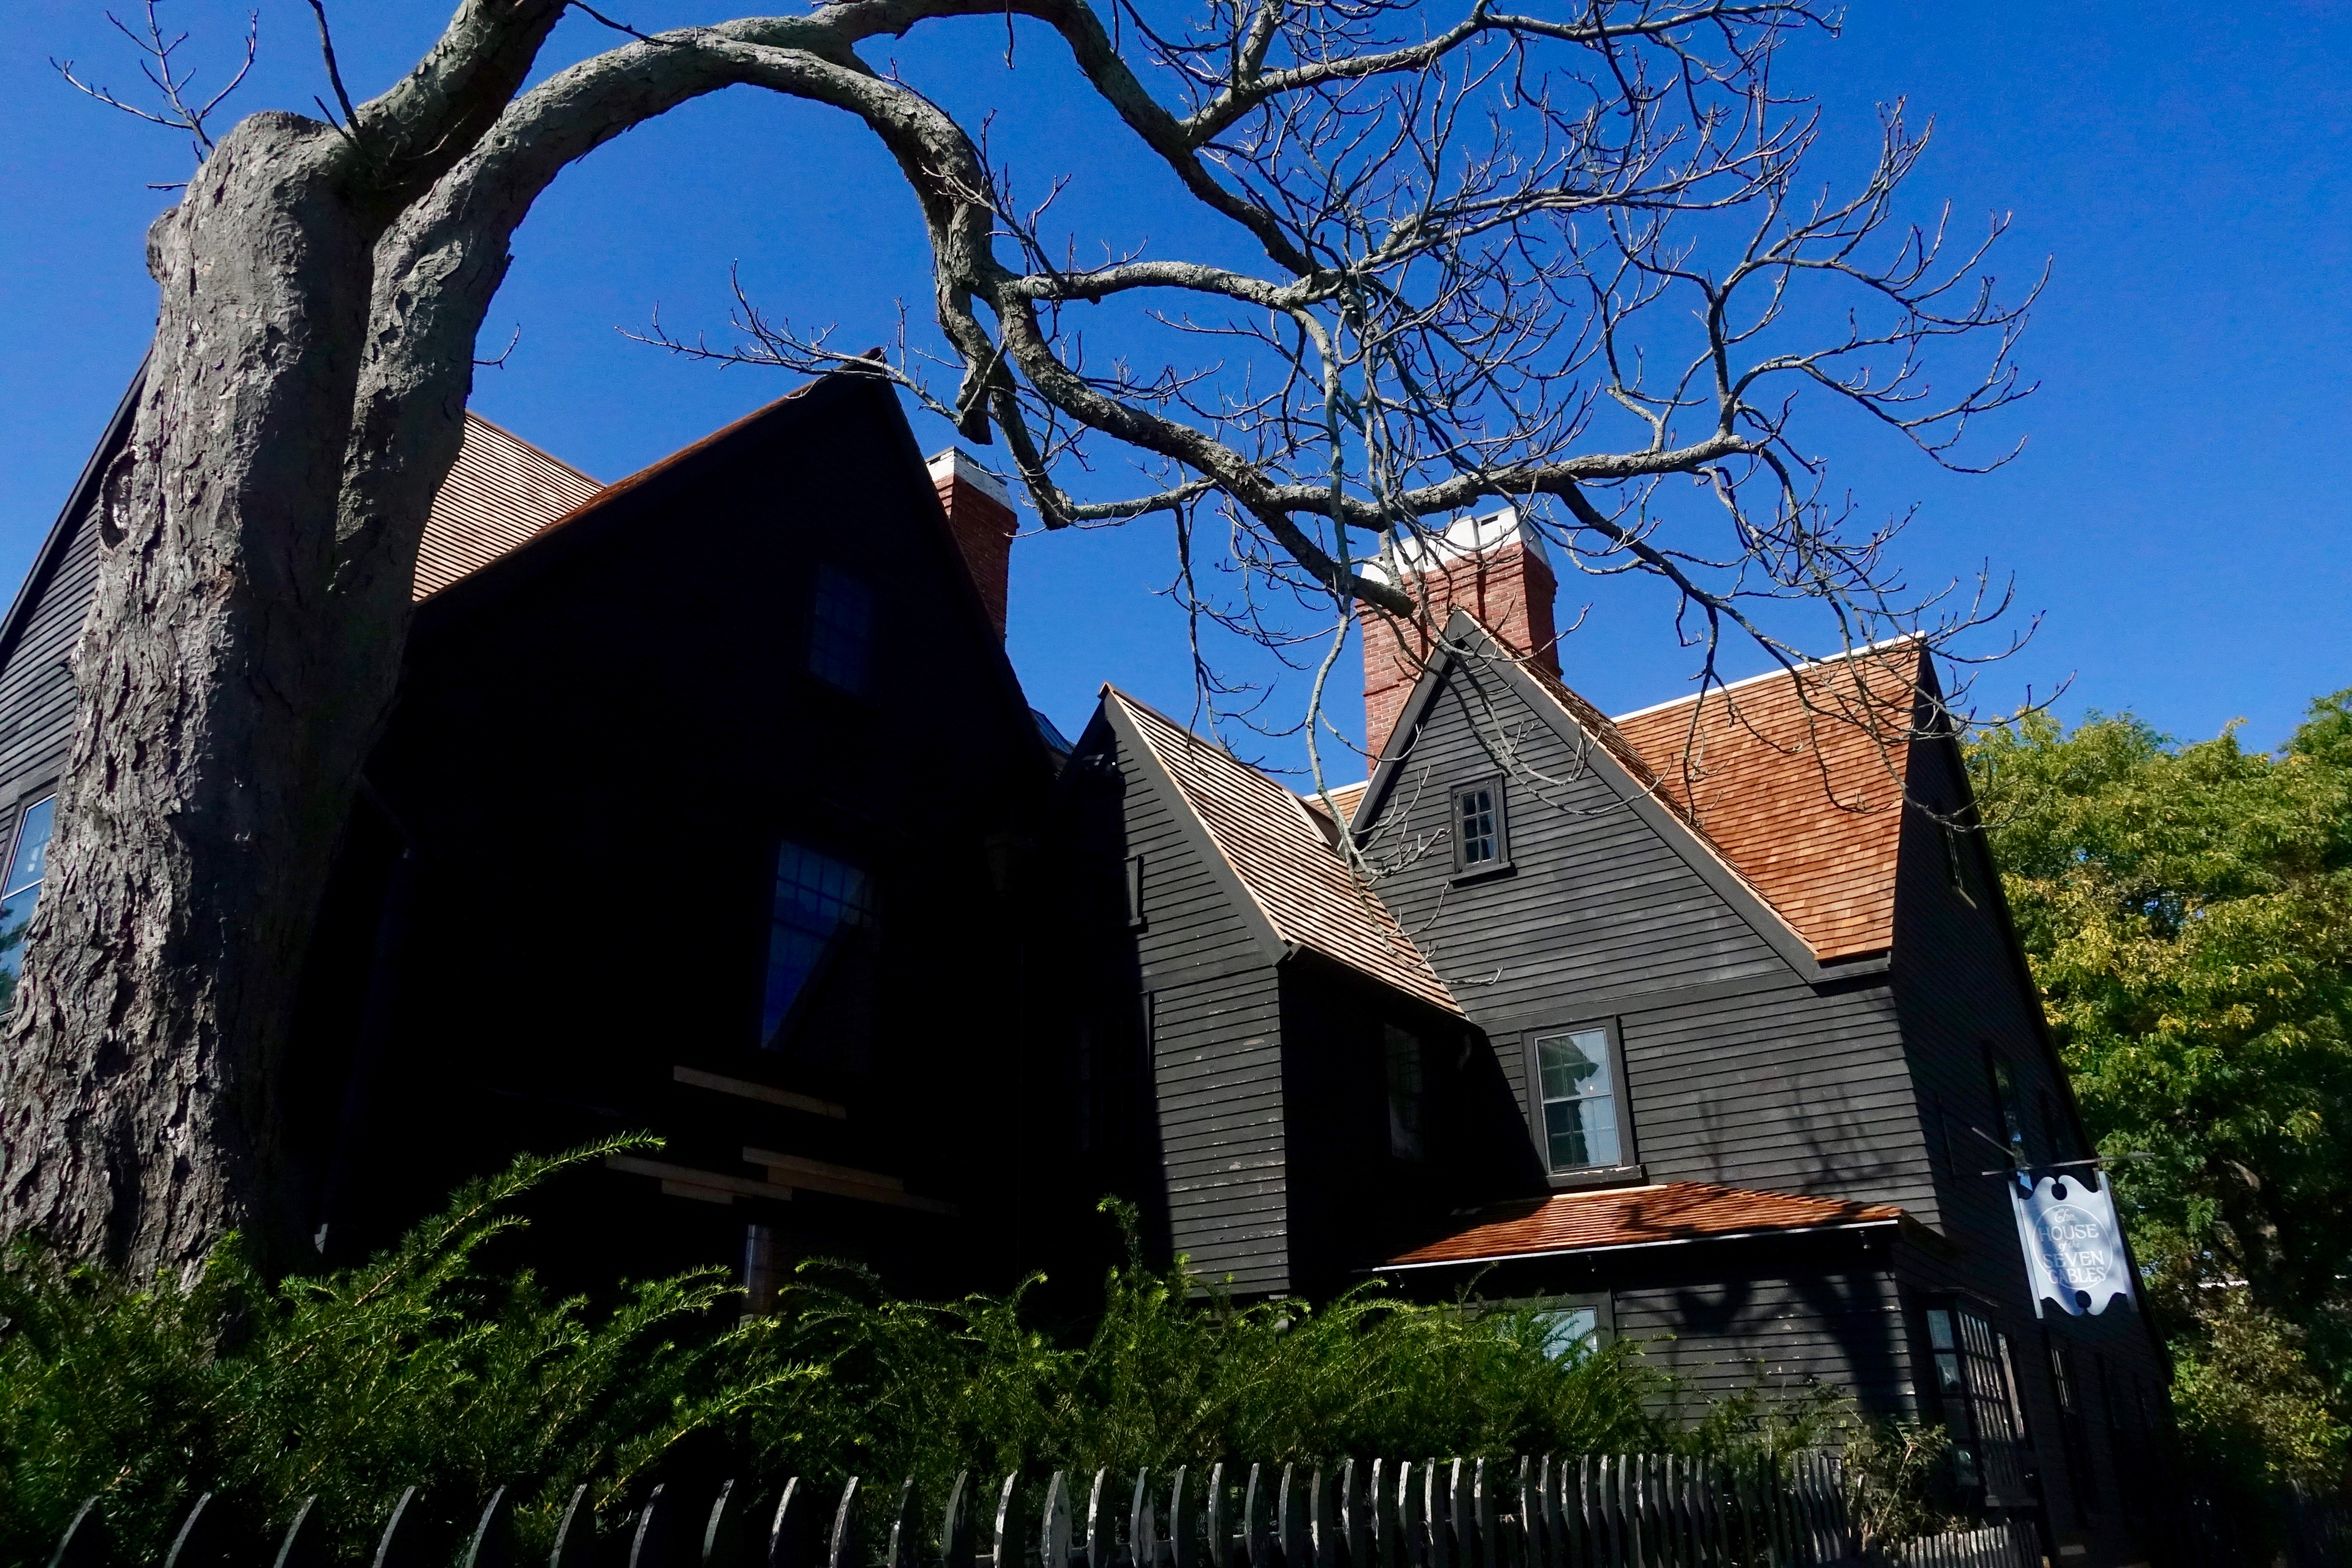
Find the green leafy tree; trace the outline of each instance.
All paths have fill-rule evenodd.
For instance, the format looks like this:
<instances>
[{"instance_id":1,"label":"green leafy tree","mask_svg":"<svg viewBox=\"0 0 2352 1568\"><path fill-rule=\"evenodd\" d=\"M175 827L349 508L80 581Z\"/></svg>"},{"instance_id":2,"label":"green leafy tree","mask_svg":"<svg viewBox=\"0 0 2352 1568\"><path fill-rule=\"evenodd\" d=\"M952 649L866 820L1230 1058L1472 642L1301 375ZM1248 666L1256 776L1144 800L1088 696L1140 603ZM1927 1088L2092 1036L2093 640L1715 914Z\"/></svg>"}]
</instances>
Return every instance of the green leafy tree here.
<instances>
[{"instance_id":1,"label":"green leafy tree","mask_svg":"<svg viewBox=\"0 0 2352 1568\"><path fill-rule=\"evenodd\" d=\"M2352 690L2315 700L2306 721L2275 756L2242 748L2232 727L2212 741L2182 745L2132 716L2092 715L2070 733L2042 714L1976 740L1969 759L1992 847L2048 1012L2101 1152L2117 1157L2116 1182L2181 1363L2180 1402L2190 1436L2262 1429L2273 1477L2310 1479L2342 1467L2352 1375L2346 1277L2352 1264Z\"/></svg>"}]
</instances>

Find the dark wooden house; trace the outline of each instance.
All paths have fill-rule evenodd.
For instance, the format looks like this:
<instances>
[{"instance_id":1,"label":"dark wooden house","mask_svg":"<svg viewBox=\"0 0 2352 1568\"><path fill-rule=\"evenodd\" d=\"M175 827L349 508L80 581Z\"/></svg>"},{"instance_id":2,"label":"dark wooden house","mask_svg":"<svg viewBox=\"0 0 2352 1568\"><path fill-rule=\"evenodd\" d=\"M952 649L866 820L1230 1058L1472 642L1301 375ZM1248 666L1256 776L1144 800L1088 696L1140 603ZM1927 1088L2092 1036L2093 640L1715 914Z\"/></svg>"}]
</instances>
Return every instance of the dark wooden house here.
<instances>
[{"instance_id":1,"label":"dark wooden house","mask_svg":"<svg viewBox=\"0 0 2352 1568\"><path fill-rule=\"evenodd\" d=\"M962 1289L1010 1271L1011 1163L1001 1157L1024 1011L1014 862L1044 805L1055 758L1003 652L1004 574L1013 517L996 482L952 454L927 468L892 394L870 377L825 378L628 479L606 487L470 416L464 452L436 500L417 573L415 619L396 713L372 763L315 940L289 1081L297 1160L278 1226L340 1258L379 1246L465 1180L510 1159L643 1128L667 1141L566 1183L539 1218L537 1246L548 1266L589 1277L727 1260L763 1289L790 1257L818 1252L866 1258L908 1289ZM71 729L69 651L90 595L99 546L84 479L0 633L0 804L9 828L11 932L38 896L41 838ZM128 400L90 473L125 436Z\"/></svg>"},{"instance_id":2,"label":"dark wooden house","mask_svg":"<svg viewBox=\"0 0 2352 1568\"><path fill-rule=\"evenodd\" d=\"M616 1155L541 1215L542 1258L587 1277L729 1259L758 1298L794 1256L848 1254L918 1292L996 1287L1040 1262L1083 1291L1112 1234L1093 1206L1108 1192L1134 1204L1146 1246L1244 1294L1329 1294L1376 1278L1433 1300L1473 1290L1552 1311L1560 1343L1630 1338L1698 1393L1817 1384L1850 1390L1864 1412L1948 1422L1979 1501L2040 1520L2063 1568L2134 1562L2138 1492L2168 1421L2161 1351L2137 1312L2035 1317L2000 1173L2091 1154L1983 845L1930 661L1906 641L1610 719L1561 681L1542 542L1510 513L1461 522L1411 567L1452 616L1432 647L1376 616L1364 621L1371 778L1310 799L1111 689L1073 749L1028 710L1003 648L1012 508L1000 485L956 453L925 463L887 385L851 374L824 379L630 479L605 487L478 419L427 528L407 669L320 920L289 1083L298 1143L280 1228L340 1258L382 1243L462 1180L511 1158L642 1127L667 1147ZM127 400L0 629L0 974L38 890L48 810L72 723L70 653L97 569L96 477L128 431Z\"/></svg>"},{"instance_id":3,"label":"dark wooden house","mask_svg":"<svg viewBox=\"0 0 2352 1568\"><path fill-rule=\"evenodd\" d=\"M1864 1414L1947 1421L1959 1438L1959 1477L1983 1504L2041 1518L2061 1562L2126 1562L2146 1553L2130 1523L2168 1417L2161 1349L2137 1311L2036 1318L2001 1172L2091 1155L1972 813L1962 760L1921 647L1905 639L1610 720L1561 682L1550 636L1552 580L1539 539L1508 514L1458 524L1421 574L1453 616L1438 646L1422 649L1380 616L1366 617L1367 698L1378 762L1367 784L1305 800L1119 692L1108 691L1064 773L1050 860L1076 868L1064 905L1091 912L1064 946L1105 982L1073 1030L1067 1142L1088 1181L1128 1183L1161 1247L1243 1291L1328 1292L1377 1275L1433 1300L1462 1292L1545 1304L1563 1339L1632 1338L1699 1394L1817 1383L1850 1390Z\"/></svg>"}]
</instances>

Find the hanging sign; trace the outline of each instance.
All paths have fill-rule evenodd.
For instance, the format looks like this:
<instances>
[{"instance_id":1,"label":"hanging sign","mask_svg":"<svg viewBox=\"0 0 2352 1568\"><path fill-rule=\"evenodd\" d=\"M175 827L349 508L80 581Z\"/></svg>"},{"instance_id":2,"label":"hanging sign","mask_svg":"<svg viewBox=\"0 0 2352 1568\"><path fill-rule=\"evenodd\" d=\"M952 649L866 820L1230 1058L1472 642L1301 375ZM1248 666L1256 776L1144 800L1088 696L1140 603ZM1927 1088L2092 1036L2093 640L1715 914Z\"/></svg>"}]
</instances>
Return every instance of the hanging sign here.
<instances>
[{"instance_id":1,"label":"hanging sign","mask_svg":"<svg viewBox=\"0 0 2352 1568\"><path fill-rule=\"evenodd\" d=\"M2036 1181L2021 1172L2009 1185L2037 1316L2042 1315L2042 1302L2053 1301L2070 1315L2102 1312L2116 1297L2136 1301L2129 1262L2113 1205L2111 1184L2090 1185L2075 1175L2044 1176Z\"/></svg>"}]
</instances>

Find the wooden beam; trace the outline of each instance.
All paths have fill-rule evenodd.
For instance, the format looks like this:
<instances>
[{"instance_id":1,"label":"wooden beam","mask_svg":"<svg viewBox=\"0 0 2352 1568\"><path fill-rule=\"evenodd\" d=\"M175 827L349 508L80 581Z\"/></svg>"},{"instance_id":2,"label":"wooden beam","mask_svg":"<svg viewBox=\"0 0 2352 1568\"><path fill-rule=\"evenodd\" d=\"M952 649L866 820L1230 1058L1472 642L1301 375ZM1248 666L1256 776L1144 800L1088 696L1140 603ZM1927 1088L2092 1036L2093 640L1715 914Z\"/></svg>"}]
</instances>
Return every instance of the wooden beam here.
<instances>
[{"instance_id":1,"label":"wooden beam","mask_svg":"<svg viewBox=\"0 0 2352 1568\"><path fill-rule=\"evenodd\" d=\"M606 1155L605 1166L618 1172L652 1177L660 1181L665 1194L727 1204L739 1195L789 1202L794 1194L793 1187L626 1155Z\"/></svg>"},{"instance_id":2,"label":"wooden beam","mask_svg":"<svg viewBox=\"0 0 2352 1568\"><path fill-rule=\"evenodd\" d=\"M741 1152L746 1162L766 1167L772 1182L803 1190L947 1215L960 1215L958 1205L907 1193L900 1178L827 1163L801 1156L747 1147Z\"/></svg>"},{"instance_id":3,"label":"wooden beam","mask_svg":"<svg viewBox=\"0 0 2352 1568\"><path fill-rule=\"evenodd\" d=\"M691 1086L834 1119L845 1120L849 1114L845 1105L760 1083L718 1074L681 1065L673 1066L673 1080Z\"/></svg>"}]
</instances>

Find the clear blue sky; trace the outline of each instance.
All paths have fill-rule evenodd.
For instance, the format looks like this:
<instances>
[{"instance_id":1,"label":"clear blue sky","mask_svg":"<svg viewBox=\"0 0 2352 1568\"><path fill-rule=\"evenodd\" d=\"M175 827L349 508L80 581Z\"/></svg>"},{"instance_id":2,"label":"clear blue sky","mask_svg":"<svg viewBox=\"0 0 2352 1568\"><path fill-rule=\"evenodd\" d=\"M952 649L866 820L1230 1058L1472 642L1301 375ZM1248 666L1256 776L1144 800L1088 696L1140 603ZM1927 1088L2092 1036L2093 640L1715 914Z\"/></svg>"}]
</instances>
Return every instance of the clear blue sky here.
<instances>
[{"instance_id":1,"label":"clear blue sky","mask_svg":"<svg viewBox=\"0 0 2352 1568\"><path fill-rule=\"evenodd\" d=\"M2012 212L2004 273L2055 265L2021 357L2044 390L2010 418L2027 453L1994 477L1956 478L1871 437L1822 437L1838 479L1874 514L1920 507L1903 555L1921 582L1990 564L2016 576L2020 614L2042 616L2032 647L1982 677L1979 702L1998 709L2072 679L2061 712L2128 708L2185 737L2243 717L2249 742L2275 744L2313 695L2352 685L2352 5L2309 1L2252 7L2105 2L2067 7L1944 3L1855 5L1843 37L1798 49L1780 83L1822 97L1831 147L1855 147L1874 134L1874 105L1901 96L1937 128L1916 189L1968 216ZM481 374L476 407L604 479L617 478L790 388L781 374L682 363L620 336L657 308L673 330L724 329L730 262L767 306L803 323L837 322L851 347L889 339L899 298L921 318L929 292L919 227L894 171L858 129L828 111L742 92L686 108L569 171L522 231L485 341L523 332L509 367ZM182 143L72 94L43 60L55 54L126 89L136 71L93 0L5 0L10 49L0 59L0 291L12 329L0 342L0 577L17 581L142 350L153 310L141 235L188 164ZM1181 712L1191 705L1181 618L1154 592L1171 569L1165 525L1024 539L1016 549L1011 647L1034 700L1073 728L1106 679ZM1072 170L1071 220L1117 240L1190 241L1184 213L1150 170L1097 156L1123 135L1072 81L1051 39L1024 28L1009 70L1000 23L942 27L898 47L904 73L961 112L1001 110L996 143L1034 184ZM1570 680L1612 711L1676 694L1689 668L1650 596L1599 585L1592 617L1563 652ZM353 92L373 91L414 57L446 15L446 0L330 0ZM232 106L304 108L325 87L300 0L260 0L262 62ZM220 0L166 0L215 63L241 36L243 6ZM735 14L719 1L608 0L614 12L646 29ZM556 40L568 58L613 38L576 16ZM919 421L927 450L950 438Z\"/></svg>"}]
</instances>

